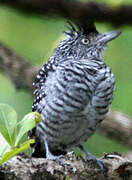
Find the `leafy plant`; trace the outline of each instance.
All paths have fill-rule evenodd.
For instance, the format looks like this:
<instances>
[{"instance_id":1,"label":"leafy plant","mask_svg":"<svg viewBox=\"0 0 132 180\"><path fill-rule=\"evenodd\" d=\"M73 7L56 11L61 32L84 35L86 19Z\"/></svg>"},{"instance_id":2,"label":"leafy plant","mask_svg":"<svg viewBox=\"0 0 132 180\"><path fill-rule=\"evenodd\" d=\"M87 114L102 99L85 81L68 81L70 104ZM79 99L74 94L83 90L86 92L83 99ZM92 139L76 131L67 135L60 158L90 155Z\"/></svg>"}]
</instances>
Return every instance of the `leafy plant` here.
<instances>
[{"instance_id":1,"label":"leafy plant","mask_svg":"<svg viewBox=\"0 0 132 180\"><path fill-rule=\"evenodd\" d=\"M30 145L35 143L35 141L34 139L30 139L21 144L21 140L24 135L30 130L36 126L41 122L41 117L39 113L37 112L33 112L26 115L24 117L22 120L18 122L17 115L16 111L10 106L6 104L0 104L0 132L6 141L8 143L0 147L0 165L19 153L24 151L30 148ZM10 150L8 151L6 150L10 148Z\"/></svg>"}]
</instances>

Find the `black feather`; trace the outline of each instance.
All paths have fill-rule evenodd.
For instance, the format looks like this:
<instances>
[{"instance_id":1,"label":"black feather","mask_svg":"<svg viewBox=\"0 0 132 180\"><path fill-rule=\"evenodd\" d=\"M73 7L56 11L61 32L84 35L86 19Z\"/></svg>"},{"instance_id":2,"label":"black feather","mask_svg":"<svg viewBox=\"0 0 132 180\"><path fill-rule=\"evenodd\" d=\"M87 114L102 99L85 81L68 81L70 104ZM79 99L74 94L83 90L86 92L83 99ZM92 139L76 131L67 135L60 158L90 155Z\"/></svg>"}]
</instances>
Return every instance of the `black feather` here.
<instances>
[{"instance_id":1,"label":"black feather","mask_svg":"<svg viewBox=\"0 0 132 180\"><path fill-rule=\"evenodd\" d=\"M64 31L65 34L71 36L71 37L75 35L75 34L78 35L76 34L80 35L84 34L82 35L87 35L91 33L93 33L98 34L98 30L97 32L95 25L92 21L89 21L89 23L84 23L86 24L82 23L84 24L80 23L75 23L75 25L69 21L68 20L68 25L65 27L67 27L69 31Z\"/></svg>"}]
</instances>

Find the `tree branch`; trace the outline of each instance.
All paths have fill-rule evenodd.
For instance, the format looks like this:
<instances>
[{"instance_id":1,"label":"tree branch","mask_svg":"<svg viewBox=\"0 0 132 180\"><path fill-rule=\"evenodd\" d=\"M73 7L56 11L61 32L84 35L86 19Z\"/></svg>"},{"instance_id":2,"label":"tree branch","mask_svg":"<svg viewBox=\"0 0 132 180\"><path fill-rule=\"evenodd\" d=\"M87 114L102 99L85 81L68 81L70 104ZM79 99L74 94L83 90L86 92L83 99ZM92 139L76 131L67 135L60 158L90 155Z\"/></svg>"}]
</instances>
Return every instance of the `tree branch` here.
<instances>
[{"instance_id":1,"label":"tree branch","mask_svg":"<svg viewBox=\"0 0 132 180\"><path fill-rule=\"evenodd\" d=\"M79 21L82 23L86 23L86 21L93 20L99 22L103 22L110 23L115 26L130 25L132 25L132 5L121 5L118 7L112 7L112 6L101 3L91 2L86 3L75 0L24 0L0 0L0 4L6 5L17 9L18 10L23 11L29 14L33 14L44 15L49 17L50 16L53 18L58 17L65 18L74 22Z\"/></svg>"},{"instance_id":2,"label":"tree branch","mask_svg":"<svg viewBox=\"0 0 132 180\"><path fill-rule=\"evenodd\" d=\"M104 172L102 171L98 168L96 163L92 161L85 161L81 158L77 157L72 153L69 153L63 160L69 165L64 167L61 166L57 163L53 161L44 159L45 158L28 158L20 156L17 156L7 162L1 166L0 167L0 179L11 180L43 180L62 180L66 179L83 180L98 180L96 179L105 180L122 180L125 176L125 180L131 180L132 176L132 161L128 161L127 157L124 157L120 155L115 153L111 154L106 154L102 159L104 162L105 166L105 170Z\"/></svg>"},{"instance_id":3,"label":"tree branch","mask_svg":"<svg viewBox=\"0 0 132 180\"><path fill-rule=\"evenodd\" d=\"M106 118L102 123L99 129L100 133L108 137L113 138L129 146L130 147L132 147L132 118L129 117L129 116L119 112L113 111L109 111L109 113L108 113Z\"/></svg>"},{"instance_id":4,"label":"tree branch","mask_svg":"<svg viewBox=\"0 0 132 180\"><path fill-rule=\"evenodd\" d=\"M17 89L25 89L31 92L32 92L33 89L32 84L33 80L35 76L38 71L39 67L31 65L28 61L25 60L21 57L12 51L4 45L1 42L0 45L0 70L6 73L9 77Z\"/></svg>"}]
</instances>

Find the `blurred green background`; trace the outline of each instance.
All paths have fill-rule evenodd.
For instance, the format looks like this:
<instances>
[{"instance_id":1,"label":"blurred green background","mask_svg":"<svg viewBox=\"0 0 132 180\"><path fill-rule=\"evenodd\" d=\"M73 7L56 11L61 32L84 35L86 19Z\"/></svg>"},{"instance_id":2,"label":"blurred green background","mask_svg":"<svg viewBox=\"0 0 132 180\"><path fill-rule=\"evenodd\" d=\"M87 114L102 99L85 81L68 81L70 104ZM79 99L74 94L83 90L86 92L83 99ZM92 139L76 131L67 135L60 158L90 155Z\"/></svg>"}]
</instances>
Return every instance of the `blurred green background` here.
<instances>
[{"instance_id":1,"label":"blurred green background","mask_svg":"<svg viewBox=\"0 0 132 180\"><path fill-rule=\"evenodd\" d=\"M44 64L48 59L51 54L53 48L58 40L62 36L62 32L66 29L66 21L62 20L50 19L42 17L32 16L25 14L19 13L12 9L2 6L0 8L0 41L8 45L14 51L27 59L32 63L40 66ZM106 53L105 54L105 59L106 63L110 66L115 75L116 79L116 88L114 100L112 105L112 109L126 113L132 116L132 66L132 43L132 29L129 27L122 27L119 29L123 31L122 35L118 38L110 43ZM16 90L6 75L0 71L0 103L6 103L11 105L18 112L20 120L26 113L31 111L33 99L31 95L25 91L16 91ZM121 152L127 152L128 148L123 145L118 143L111 139L96 134L91 138L90 138L86 144L88 150L97 156L101 156L105 152L110 152L114 151ZM107 24L97 24L97 27L101 33L109 31L116 29L111 26ZM114 1L110 0L107 2L113 3ZM126 0L125 3L130 2L130 0ZM117 3L123 2L121 0Z\"/></svg>"}]
</instances>

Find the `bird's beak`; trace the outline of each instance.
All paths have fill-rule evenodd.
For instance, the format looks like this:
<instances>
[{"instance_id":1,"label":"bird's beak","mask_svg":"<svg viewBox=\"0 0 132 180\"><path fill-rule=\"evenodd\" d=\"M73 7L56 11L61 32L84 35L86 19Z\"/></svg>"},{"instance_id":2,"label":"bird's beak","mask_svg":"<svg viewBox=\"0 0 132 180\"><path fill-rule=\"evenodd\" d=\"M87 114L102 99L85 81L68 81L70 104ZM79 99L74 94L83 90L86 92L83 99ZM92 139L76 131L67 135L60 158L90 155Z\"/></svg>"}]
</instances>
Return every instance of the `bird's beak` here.
<instances>
[{"instance_id":1,"label":"bird's beak","mask_svg":"<svg viewBox=\"0 0 132 180\"><path fill-rule=\"evenodd\" d=\"M102 34L99 38L98 42L105 44L106 44L110 41L114 39L120 35L121 33L121 31L117 30L118 31L114 31Z\"/></svg>"}]
</instances>

